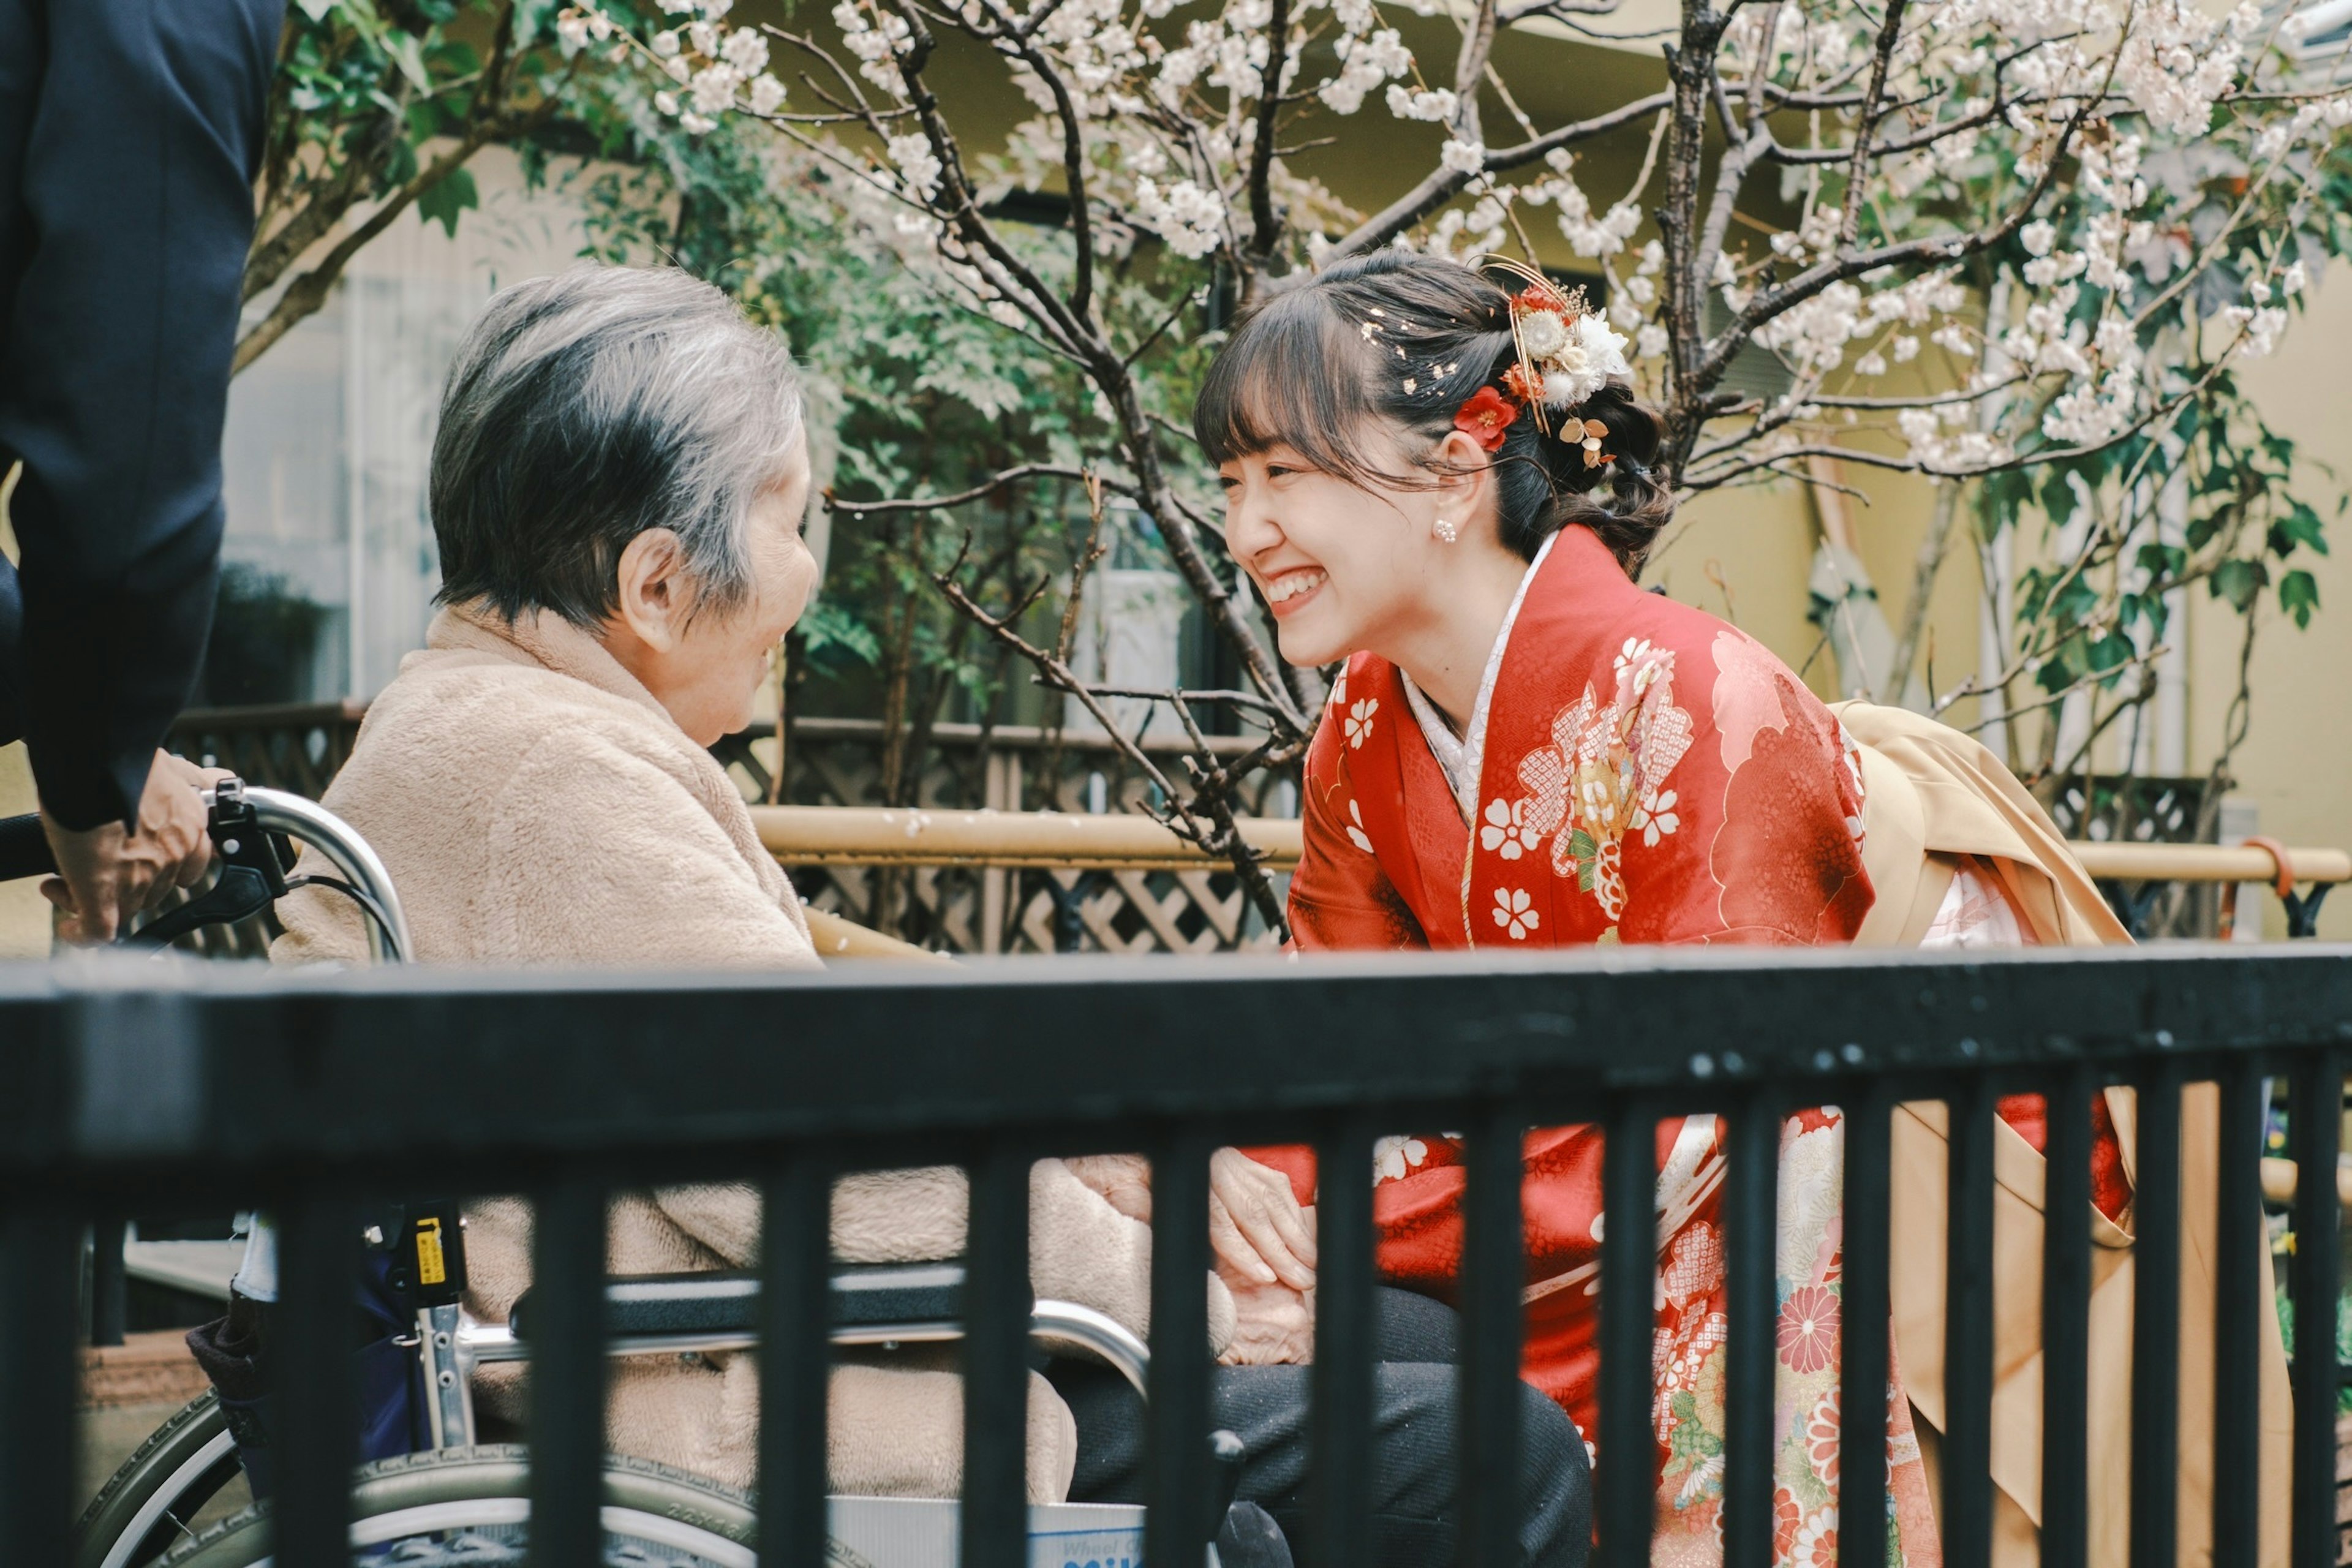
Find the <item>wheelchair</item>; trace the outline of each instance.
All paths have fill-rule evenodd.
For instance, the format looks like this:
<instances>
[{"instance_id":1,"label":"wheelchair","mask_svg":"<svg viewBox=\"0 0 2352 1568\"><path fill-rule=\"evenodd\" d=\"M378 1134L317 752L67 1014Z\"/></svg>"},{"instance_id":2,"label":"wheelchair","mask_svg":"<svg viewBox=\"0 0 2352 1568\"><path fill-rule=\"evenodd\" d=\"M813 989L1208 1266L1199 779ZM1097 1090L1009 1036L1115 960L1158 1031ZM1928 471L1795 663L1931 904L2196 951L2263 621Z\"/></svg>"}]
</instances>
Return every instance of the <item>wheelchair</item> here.
<instances>
[{"instance_id":1,"label":"wheelchair","mask_svg":"<svg viewBox=\"0 0 2352 1568\"><path fill-rule=\"evenodd\" d=\"M523 1445L479 1440L471 1390L478 1367L530 1357L529 1294L503 1325L477 1322L464 1311L463 1218L454 1203L394 1210L367 1231L371 1248L405 1256L415 1279L413 1328L393 1342L415 1358L431 1436L428 1447L361 1466L352 1480L351 1544L356 1559L409 1568L520 1568L527 1553L530 1452ZM195 1530L200 1515L237 1482L243 1465L229 1410L214 1389L184 1406L144 1441L90 1501L73 1531L72 1568L253 1568L272 1559L269 1504L254 1502ZM398 898L380 858L350 826L308 799L227 779L205 794L219 872L207 890L131 931L123 945L156 949L203 927L247 920L300 885L333 887L363 909L374 963L408 963L415 950ZM602 1473L604 1563L641 1568L754 1568L757 1506L749 1494L653 1460L608 1454ZM697 1355L756 1349L760 1281L749 1273L707 1272L607 1280L608 1354L615 1357ZM837 1346L883 1346L961 1340L961 1264L837 1266L830 1285L832 1342ZM950 1568L957 1557L958 1506L953 1500L838 1496L829 1499L828 1568ZM1029 1508L1030 1563L1037 1568L1112 1568L1141 1561L1144 1510L1139 1506L1068 1503ZM1111 1365L1142 1395L1150 1356L1146 1343L1108 1316L1073 1302L1034 1301L1031 1335L1082 1347ZM0 880L51 870L36 816L0 820ZM1210 1434L1221 1521L1231 1504L1243 1458L1237 1438ZM340 876L293 876L293 840L313 846ZM1202 1542L1207 1568L1218 1568L1214 1542Z\"/></svg>"}]
</instances>

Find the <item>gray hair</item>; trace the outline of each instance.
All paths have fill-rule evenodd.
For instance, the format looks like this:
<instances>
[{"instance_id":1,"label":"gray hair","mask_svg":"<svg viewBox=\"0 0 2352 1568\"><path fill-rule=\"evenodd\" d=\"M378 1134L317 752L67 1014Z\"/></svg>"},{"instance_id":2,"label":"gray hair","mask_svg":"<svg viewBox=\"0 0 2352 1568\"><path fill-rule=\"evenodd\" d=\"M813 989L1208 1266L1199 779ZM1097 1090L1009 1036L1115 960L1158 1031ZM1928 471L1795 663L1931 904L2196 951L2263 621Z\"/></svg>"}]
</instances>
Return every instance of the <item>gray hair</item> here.
<instances>
[{"instance_id":1,"label":"gray hair","mask_svg":"<svg viewBox=\"0 0 2352 1568\"><path fill-rule=\"evenodd\" d=\"M753 500L776 482L803 420L803 397L789 350L776 334L751 325L721 291L678 270L589 267L515 285L498 293L468 332L446 381L432 459L429 503L444 574L438 602L486 601L509 618L542 609L592 629L618 609L617 562L631 539L652 528L670 528L681 539L697 608L737 606L751 588L743 525Z\"/></svg>"}]
</instances>

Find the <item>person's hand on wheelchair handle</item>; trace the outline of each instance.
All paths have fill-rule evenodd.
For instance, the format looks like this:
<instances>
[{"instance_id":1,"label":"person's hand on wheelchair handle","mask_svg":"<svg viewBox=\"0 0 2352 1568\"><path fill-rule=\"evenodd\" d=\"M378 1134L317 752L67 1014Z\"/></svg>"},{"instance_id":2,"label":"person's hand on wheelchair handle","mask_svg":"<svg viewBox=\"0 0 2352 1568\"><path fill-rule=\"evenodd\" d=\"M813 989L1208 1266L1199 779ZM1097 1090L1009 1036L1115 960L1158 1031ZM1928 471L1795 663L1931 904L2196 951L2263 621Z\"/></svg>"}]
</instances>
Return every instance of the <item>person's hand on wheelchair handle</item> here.
<instances>
[{"instance_id":1,"label":"person's hand on wheelchair handle","mask_svg":"<svg viewBox=\"0 0 2352 1568\"><path fill-rule=\"evenodd\" d=\"M141 796L136 832L126 834L119 821L81 831L68 829L44 815L43 828L58 864L58 875L43 880L40 890L65 916L58 933L68 943L101 944L114 941L128 919L155 908L175 889L193 887L205 875L213 857L205 803L199 791L229 775L226 770L204 768L159 750Z\"/></svg>"}]
</instances>

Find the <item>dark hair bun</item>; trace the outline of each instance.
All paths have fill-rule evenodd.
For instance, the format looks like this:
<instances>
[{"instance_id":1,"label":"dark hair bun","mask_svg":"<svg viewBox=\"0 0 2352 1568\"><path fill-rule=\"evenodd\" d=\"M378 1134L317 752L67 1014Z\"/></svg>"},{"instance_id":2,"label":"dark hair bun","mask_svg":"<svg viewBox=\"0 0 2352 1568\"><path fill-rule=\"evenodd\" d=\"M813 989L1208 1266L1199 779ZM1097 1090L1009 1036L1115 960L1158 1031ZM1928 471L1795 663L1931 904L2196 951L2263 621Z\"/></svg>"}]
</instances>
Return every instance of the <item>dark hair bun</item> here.
<instances>
[{"instance_id":1,"label":"dark hair bun","mask_svg":"<svg viewBox=\"0 0 2352 1568\"><path fill-rule=\"evenodd\" d=\"M1545 532L1571 524L1586 527L1598 535L1636 577L1659 533L1673 518L1676 500L1654 472L1664 432L1655 413L1634 400L1630 387L1613 381L1554 422L1554 435L1538 440L1554 491L1553 516ZM1601 447L1611 461L1588 467L1582 443L1581 421L1596 421L1607 428Z\"/></svg>"},{"instance_id":2,"label":"dark hair bun","mask_svg":"<svg viewBox=\"0 0 2352 1568\"><path fill-rule=\"evenodd\" d=\"M1453 429L1455 414L1483 387L1498 386L1517 361L1507 289L1483 273L1450 260L1383 248L1277 288L1244 319L1210 369L1194 410L1194 429L1212 463L1287 445L1321 469L1368 489L1430 482L1427 475L1387 475L1362 457L1363 424L1377 418L1417 434L1433 447ZM1606 426L1608 464L1587 467L1580 427L1571 442L1563 415L1548 436L1529 413L1513 420L1493 457L1502 543L1530 561L1556 531L1572 523L1593 531L1634 576L1675 510L1675 497L1654 473L1664 434L1659 420L1621 383L1611 383L1571 412Z\"/></svg>"}]
</instances>

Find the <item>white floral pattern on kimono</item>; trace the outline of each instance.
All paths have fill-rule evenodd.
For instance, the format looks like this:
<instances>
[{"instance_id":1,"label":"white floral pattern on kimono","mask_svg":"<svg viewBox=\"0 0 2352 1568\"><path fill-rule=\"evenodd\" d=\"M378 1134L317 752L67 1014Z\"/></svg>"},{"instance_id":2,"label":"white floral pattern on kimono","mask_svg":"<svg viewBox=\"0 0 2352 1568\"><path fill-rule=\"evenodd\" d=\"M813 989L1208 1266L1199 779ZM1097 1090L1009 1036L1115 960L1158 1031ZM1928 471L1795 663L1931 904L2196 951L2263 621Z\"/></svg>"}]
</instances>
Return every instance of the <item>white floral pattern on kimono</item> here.
<instances>
[{"instance_id":1,"label":"white floral pattern on kimono","mask_svg":"<svg viewBox=\"0 0 2352 1568\"><path fill-rule=\"evenodd\" d=\"M1516 773L1528 796L1503 809L1501 819L1528 847L1552 837L1551 863L1556 873L1592 894L1612 923L1622 917L1628 897L1621 860L1627 832L1640 832L1650 847L1679 828L1676 797L1665 782L1692 744L1695 730L1691 715L1673 700L1675 653L1642 638L1627 638L1614 659L1615 690L1605 704L1589 683L1580 700L1554 717L1550 742L1524 755Z\"/></svg>"}]
</instances>

